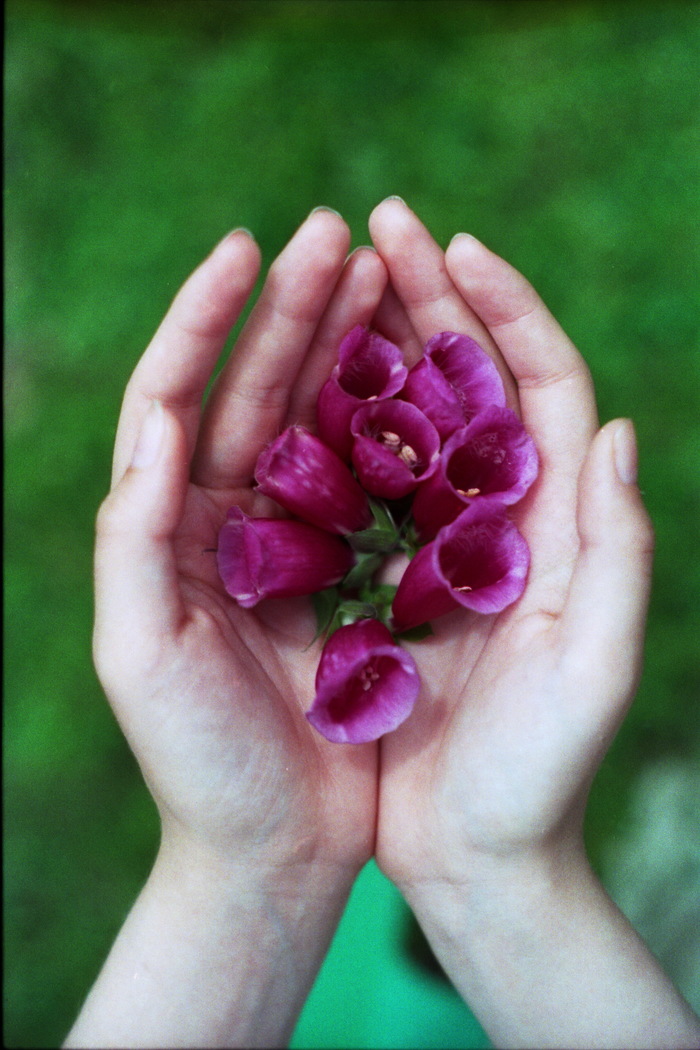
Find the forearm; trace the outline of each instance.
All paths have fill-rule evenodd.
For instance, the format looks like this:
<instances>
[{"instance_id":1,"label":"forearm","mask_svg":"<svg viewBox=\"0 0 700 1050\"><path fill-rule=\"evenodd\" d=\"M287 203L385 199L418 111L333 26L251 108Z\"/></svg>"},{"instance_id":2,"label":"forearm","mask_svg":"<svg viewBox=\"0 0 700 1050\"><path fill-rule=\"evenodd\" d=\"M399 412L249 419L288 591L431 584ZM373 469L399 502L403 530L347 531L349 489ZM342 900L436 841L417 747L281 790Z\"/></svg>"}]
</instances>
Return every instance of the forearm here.
<instances>
[{"instance_id":1,"label":"forearm","mask_svg":"<svg viewBox=\"0 0 700 1050\"><path fill-rule=\"evenodd\" d=\"M66 1047L268 1047L286 1045L333 935L351 887L352 873L344 875L308 866L281 875L272 893L269 879L248 878L211 864L194 864L162 849L151 876L134 906L66 1042Z\"/></svg>"},{"instance_id":2,"label":"forearm","mask_svg":"<svg viewBox=\"0 0 700 1050\"><path fill-rule=\"evenodd\" d=\"M443 966L496 1045L511 1047L569 1047L680 1048L700 1046L700 1023L651 954L600 885L582 852L562 857L543 856L516 861L477 861L472 882L465 884L447 883L413 888L407 896Z\"/></svg>"}]
</instances>

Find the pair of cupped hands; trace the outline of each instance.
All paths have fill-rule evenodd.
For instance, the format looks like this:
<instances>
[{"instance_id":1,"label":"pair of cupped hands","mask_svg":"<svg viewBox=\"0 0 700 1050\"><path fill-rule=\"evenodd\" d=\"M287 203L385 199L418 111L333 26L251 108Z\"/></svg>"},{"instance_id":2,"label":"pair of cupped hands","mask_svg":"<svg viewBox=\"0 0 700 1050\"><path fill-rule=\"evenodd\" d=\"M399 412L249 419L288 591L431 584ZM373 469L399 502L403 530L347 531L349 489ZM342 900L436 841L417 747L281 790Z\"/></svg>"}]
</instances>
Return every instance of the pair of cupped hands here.
<instances>
[{"instance_id":1,"label":"pair of cupped hands","mask_svg":"<svg viewBox=\"0 0 700 1050\"><path fill-rule=\"evenodd\" d=\"M616 420L599 430L592 381L585 362L525 278L468 234L458 234L444 252L404 201L389 197L368 219L373 245L349 252L350 231L338 213L321 207L312 212L271 266L255 303L207 398L206 390L232 328L249 301L258 277L261 253L249 232L238 229L223 239L180 290L127 385L116 440L112 489L100 510L97 527L95 661L102 683L160 811L164 841L193 863L269 875L319 863L326 872L356 873L371 856L401 889L439 877L466 878L473 856L508 856L580 843L583 812L592 777L632 698L640 664L652 548L651 529L637 490L635 437L630 421ZM531 549L531 569L523 598L497 616L480 616L462 609L435 622L432 636L410 645L423 685L414 711L404 726L373 744L340 745L327 742L307 722L321 647L308 599L275 600L244 611L223 591L212 550L229 506L238 505L254 517L279 513L254 489L253 470L261 449L292 422L313 428L316 398L335 361L340 340L357 324L371 326L401 347L410 367L431 335L447 330L472 335L493 358L506 384L510 407L519 413L540 454L540 476L512 514Z\"/></svg>"}]
</instances>

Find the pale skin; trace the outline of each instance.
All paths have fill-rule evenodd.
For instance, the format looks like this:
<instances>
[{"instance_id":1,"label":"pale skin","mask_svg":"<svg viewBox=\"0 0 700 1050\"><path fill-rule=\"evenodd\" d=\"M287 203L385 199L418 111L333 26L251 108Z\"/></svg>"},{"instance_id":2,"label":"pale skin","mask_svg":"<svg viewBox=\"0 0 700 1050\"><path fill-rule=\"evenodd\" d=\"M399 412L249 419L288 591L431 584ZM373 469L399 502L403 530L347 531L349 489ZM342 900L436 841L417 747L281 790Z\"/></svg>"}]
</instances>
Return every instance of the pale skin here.
<instances>
[{"instance_id":1,"label":"pale skin","mask_svg":"<svg viewBox=\"0 0 700 1050\"><path fill-rule=\"evenodd\" d=\"M162 837L157 862L67 1040L66 1046L269 1046L286 1044L330 942L355 877L371 855L406 896L448 974L496 1044L508 1046L700 1046L700 1024L588 870L580 827L590 781L633 696L640 663L652 548L651 529L634 481L636 452L631 424L618 420L599 431L590 376L581 358L523 277L471 238L458 236L444 254L404 202L390 198L369 219L374 246L347 257L350 233L336 212L314 211L280 255L203 411L202 395L230 331L254 286L260 262L256 244L244 230L229 235L184 285L127 386L116 441L112 490L100 511L97 530L95 660L104 688L162 815ZM260 515L273 509L252 491L253 467L260 449L290 421L313 426L314 402L342 337L354 325L371 323L400 343L410 361L431 334L447 329L470 333L492 353L542 457L542 476L517 513L533 556L530 583L520 603L496 618L459 613L444 618L433 637L412 647L424 686L416 708L404 726L375 745L338 745L326 743L306 721L320 645L307 647L314 627L307 600L276 601L240 611L223 592L210 550L230 504Z\"/></svg>"}]
</instances>

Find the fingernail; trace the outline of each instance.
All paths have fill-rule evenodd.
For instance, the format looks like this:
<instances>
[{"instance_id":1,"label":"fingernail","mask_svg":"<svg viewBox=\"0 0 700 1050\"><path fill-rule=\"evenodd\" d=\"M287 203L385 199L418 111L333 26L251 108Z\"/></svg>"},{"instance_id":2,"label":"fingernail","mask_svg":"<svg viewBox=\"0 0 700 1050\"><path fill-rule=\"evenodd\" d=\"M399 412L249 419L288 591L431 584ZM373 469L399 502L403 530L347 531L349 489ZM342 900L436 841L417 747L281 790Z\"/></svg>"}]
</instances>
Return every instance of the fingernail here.
<instances>
[{"instance_id":1,"label":"fingernail","mask_svg":"<svg viewBox=\"0 0 700 1050\"><path fill-rule=\"evenodd\" d=\"M398 201L403 204L406 204L405 200L401 197L397 195L389 195L380 203L384 203L386 201Z\"/></svg>"},{"instance_id":2,"label":"fingernail","mask_svg":"<svg viewBox=\"0 0 700 1050\"><path fill-rule=\"evenodd\" d=\"M229 231L221 240L218 244L222 244L240 234L244 234L253 240L255 240L254 234L248 229L241 226L242 227L237 227Z\"/></svg>"},{"instance_id":3,"label":"fingernail","mask_svg":"<svg viewBox=\"0 0 700 1050\"><path fill-rule=\"evenodd\" d=\"M376 249L371 245L359 245L352 250L347 257L348 259L360 252L364 252L369 251L376 255Z\"/></svg>"},{"instance_id":4,"label":"fingernail","mask_svg":"<svg viewBox=\"0 0 700 1050\"><path fill-rule=\"evenodd\" d=\"M340 218L343 218L340 212L330 207L326 206L317 206L309 213L309 217L319 212L324 212L333 214Z\"/></svg>"},{"instance_id":5,"label":"fingernail","mask_svg":"<svg viewBox=\"0 0 700 1050\"><path fill-rule=\"evenodd\" d=\"M164 430L164 412L162 404L156 400L152 400L149 408L143 420L131 461L131 467L142 470L149 468L156 462L161 448Z\"/></svg>"},{"instance_id":6,"label":"fingernail","mask_svg":"<svg viewBox=\"0 0 700 1050\"><path fill-rule=\"evenodd\" d=\"M638 456L636 438L634 426L631 420L627 419L621 421L613 435L613 450L615 466L618 477L625 484L630 485L636 483L638 472Z\"/></svg>"},{"instance_id":7,"label":"fingernail","mask_svg":"<svg viewBox=\"0 0 700 1050\"><path fill-rule=\"evenodd\" d=\"M471 241L476 244L482 244L474 235L466 232L457 232L451 239L450 244L451 244L458 240L467 240Z\"/></svg>"}]
</instances>

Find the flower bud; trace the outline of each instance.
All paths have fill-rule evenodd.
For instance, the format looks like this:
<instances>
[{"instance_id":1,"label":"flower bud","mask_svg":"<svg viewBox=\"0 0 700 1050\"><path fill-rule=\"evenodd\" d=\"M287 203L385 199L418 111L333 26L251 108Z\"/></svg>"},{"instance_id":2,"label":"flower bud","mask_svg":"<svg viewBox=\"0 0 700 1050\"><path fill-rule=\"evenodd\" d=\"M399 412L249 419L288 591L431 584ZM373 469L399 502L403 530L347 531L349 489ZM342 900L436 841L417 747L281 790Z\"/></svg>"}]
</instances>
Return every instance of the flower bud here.
<instances>
[{"instance_id":1,"label":"flower bud","mask_svg":"<svg viewBox=\"0 0 700 1050\"><path fill-rule=\"evenodd\" d=\"M502 380L494 363L487 353L470 337L445 331L431 338L425 348L424 355L409 372L401 396L419 407L433 423L443 439L466 424L480 410L490 405L505 406L505 394Z\"/></svg>"},{"instance_id":2,"label":"flower bud","mask_svg":"<svg viewBox=\"0 0 700 1050\"><path fill-rule=\"evenodd\" d=\"M220 576L228 593L244 608L251 608L264 598L292 597L312 594L338 583L354 564L353 552L343 540L308 523L290 520L251 518L238 507L232 507L219 533L217 559Z\"/></svg>"},{"instance_id":3,"label":"flower bud","mask_svg":"<svg viewBox=\"0 0 700 1050\"><path fill-rule=\"evenodd\" d=\"M345 463L317 437L301 426L295 425L288 428L260 454L256 465L255 478L262 493L272 498L292 514L329 532L346 534L369 527L371 514L367 497Z\"/></svg>"}]
</instances>

